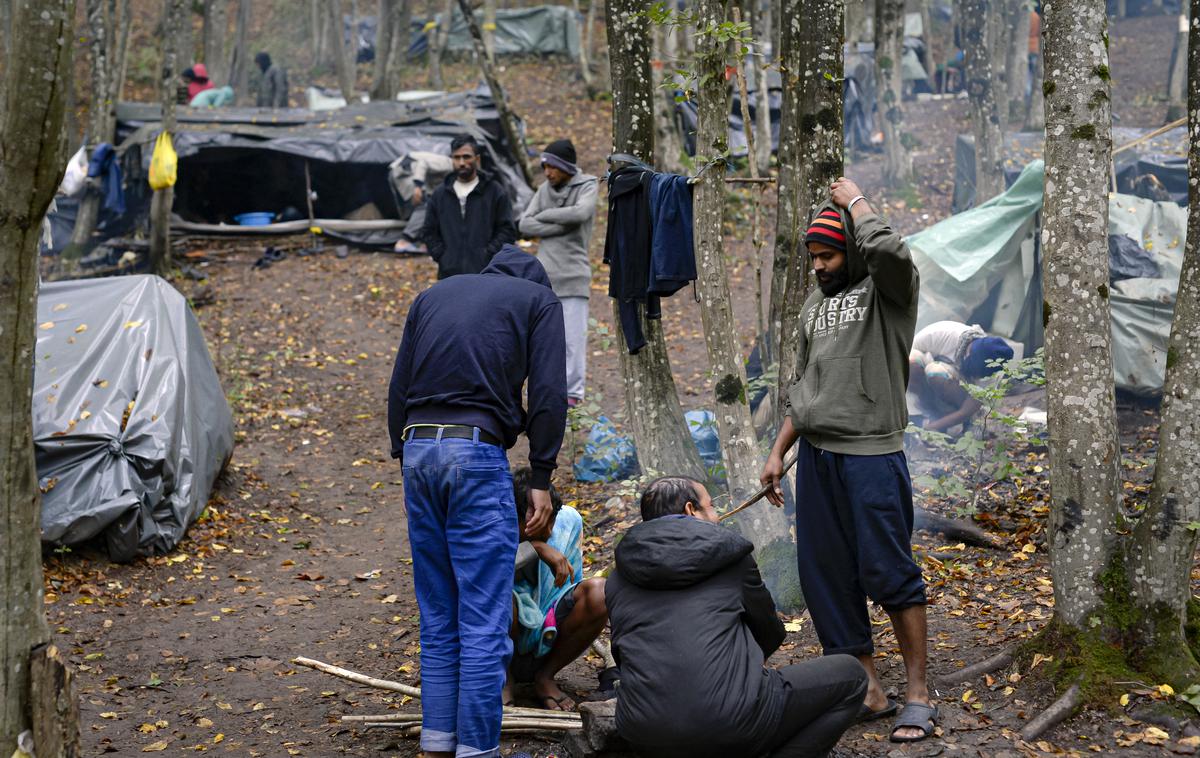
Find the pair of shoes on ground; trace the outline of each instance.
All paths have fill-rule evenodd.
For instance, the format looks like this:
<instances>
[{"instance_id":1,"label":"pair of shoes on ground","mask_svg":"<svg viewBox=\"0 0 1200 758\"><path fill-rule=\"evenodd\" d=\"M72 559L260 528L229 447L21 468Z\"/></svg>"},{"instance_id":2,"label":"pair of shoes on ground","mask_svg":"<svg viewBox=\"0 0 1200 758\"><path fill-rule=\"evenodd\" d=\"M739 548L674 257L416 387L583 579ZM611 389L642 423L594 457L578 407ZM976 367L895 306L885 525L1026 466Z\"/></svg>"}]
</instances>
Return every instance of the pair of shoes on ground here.
<instances>
[{"instance_id":1,"label":"pair of shoes on ground","mask_svg":"<svg viewBox=\"0 0 1200 758\"><path fill-rule=\"evenodd\" d=\"M888 698L888 705L878 710L871 709L864 703L861 707L855 723L864 723L892 716L899 711L899 715L894 723L890 739L894 743L914 742L923 740L932 735L938 718L938 710L936 705L913 702L904 703L903 707L895 700ZM895 734L898 730L907 727L917 728L923 732L920 736L900 737Z\"/></svg>"}]
</instances>

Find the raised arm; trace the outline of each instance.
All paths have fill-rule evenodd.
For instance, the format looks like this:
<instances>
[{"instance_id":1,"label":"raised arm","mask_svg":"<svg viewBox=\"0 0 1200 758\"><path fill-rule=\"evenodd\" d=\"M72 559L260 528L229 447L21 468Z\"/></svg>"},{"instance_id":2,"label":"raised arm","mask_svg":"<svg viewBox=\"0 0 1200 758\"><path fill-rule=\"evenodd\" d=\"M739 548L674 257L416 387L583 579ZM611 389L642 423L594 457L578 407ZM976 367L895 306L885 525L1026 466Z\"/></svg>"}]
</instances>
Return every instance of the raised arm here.
<instances>
[{"instance_id":1,"label":"raised arm","mask_svg":"<svg viewBox=\"0 0 1200 758\"><path fill-rule=\"evenodd\" d=\"M867 262L868 271L878 290L889 300L903 306L911 305L917 296L919 276L908 247L901 236L893 230L880 218L854 182L842 176L831 186L831 194L833 202L848 211L854 223L856 246Z\"/></svg>"}]
</instances>

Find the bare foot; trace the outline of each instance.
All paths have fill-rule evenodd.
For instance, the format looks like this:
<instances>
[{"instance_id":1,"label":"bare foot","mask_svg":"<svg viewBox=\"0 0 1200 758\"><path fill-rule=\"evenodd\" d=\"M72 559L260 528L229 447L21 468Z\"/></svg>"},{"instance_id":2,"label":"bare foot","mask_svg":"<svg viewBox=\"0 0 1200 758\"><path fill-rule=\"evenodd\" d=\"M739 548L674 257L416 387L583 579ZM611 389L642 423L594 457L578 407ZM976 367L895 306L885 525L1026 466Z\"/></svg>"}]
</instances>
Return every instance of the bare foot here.
<instances>
[{"instance_id":1,"label":"bare foot","mask_svg":"<svg viewBox=\"0 0 1200 758\"><path fill-rule=\"evenodd\" d=\"M562 711L575 711L576 704L571 697L561 690L553 678L535 678L534 689L542 708L547 710Z\"/></svg>"}]
</instances>

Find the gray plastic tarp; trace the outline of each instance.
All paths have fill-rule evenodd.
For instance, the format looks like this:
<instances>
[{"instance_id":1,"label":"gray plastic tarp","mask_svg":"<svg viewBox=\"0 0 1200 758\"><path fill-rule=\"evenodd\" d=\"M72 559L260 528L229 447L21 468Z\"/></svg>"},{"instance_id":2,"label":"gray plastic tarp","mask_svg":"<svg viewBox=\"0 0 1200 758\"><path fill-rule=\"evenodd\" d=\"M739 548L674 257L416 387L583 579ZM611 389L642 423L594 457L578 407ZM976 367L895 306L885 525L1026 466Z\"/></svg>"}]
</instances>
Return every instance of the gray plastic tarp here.
<instances>
[{"instance_id":1,"label":"gray plastic tarp","mask_svg":"<svg viewBox=\"0 0 1200 758\"><path fill-rule=\"evenodd\" d=\"M34 444L42 499L42 542L65 546L102 538L112 561L127 561L139 555L161 554L173 548L205 508L215 480L233 453L233 428L231 414L199 326L184 297L160 277L143 275L59 282L44 285L40 291L33 401Z\"/></svg>"}]
</instances>

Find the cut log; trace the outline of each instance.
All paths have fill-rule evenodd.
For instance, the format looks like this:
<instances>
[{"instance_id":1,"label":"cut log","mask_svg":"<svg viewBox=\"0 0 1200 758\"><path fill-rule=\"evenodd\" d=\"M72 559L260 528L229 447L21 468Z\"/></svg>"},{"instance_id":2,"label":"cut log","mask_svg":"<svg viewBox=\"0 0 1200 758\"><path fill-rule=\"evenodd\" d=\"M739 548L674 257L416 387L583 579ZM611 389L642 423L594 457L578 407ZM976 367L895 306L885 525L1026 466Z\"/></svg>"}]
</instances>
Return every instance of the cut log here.
<instances>
[{"instance_id":1,"label":"cut log","mask_svg":"<svg viewBox=\"0 0 1200 758\"><path fill-rule=\"evenodd\" d=\"M32 725L37 754L54 758L75 758L81 755L78 704L73 694L72 673L67 667L59 650L53 644L38 646L32 650L30 665Z\"/></svg>"}]
</instances>

